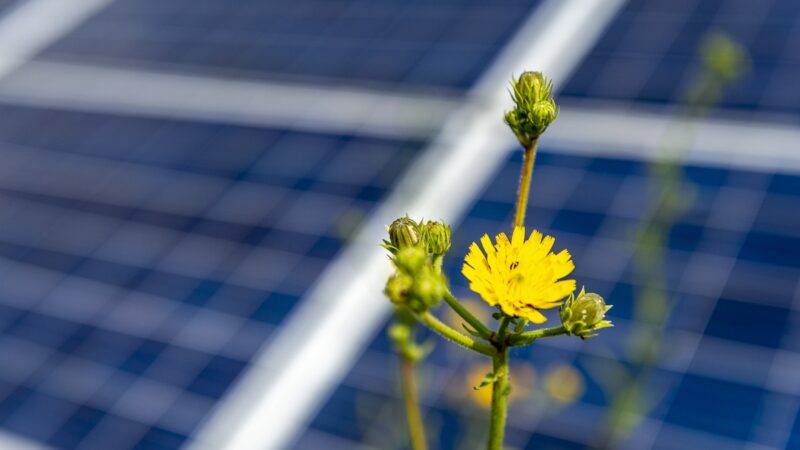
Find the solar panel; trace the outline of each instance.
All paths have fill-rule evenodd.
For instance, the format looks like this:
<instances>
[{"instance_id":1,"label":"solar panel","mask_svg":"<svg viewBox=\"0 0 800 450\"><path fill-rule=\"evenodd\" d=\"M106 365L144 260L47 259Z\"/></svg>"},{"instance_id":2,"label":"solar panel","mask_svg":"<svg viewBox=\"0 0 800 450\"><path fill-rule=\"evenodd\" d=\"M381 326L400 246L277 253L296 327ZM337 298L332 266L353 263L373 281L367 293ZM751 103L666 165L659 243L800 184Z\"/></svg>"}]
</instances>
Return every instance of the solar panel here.
<instances>
[{"instance_id":1,"label":"solar panel","mask_svg":"<svg viewBox=\"0 0 800 450\"><path fill-rule=\"evenodd\" d=\"M471 0L446 2L350 0L344 3L321 0L238 1L235 8L223 0L188 1L184 0L119 0L42 54L42 58L176 70L188 70L248 77L278 76L356 82L375 82L441 88L464 89L470 86L490 63L537 1L533 0L505 0L489 4Z\"/></svg>"},{"instance_id":2,"label":"solar panel","mask_svg":"<svg viewBox=\"0 0 800 450\"><path fill-rule=\"evenodd\" d=\"M39 98L40 106L0 106L0 353L11 363L0 365L0 429L58 448L177 448L187 443L259 351L270 341L311 285L347 244L349 235L381 203L426 141L365 137L355 131L338 134L137 115L79 112L80 104L63 111ZM656 368L650 382L669 396L653 410L637 438L657 445L687 441L687 448L732 448L751 442L774 448L800 446L800 395L795 382L800 350L797 278L800 225L797 216L800 176L689 165L685 173L696 184L694 207L671 232L668 270L676 304L668 329L676 350ZM89 70L104 65L126 70L132 77L153 71L260 81L284 79L307 85L363 84L377 91L467 92L539 2L522 0L436 2L381 0L326 1L116 0L37 56L37 61L60 61ZM511 417L508 444L521 448L581 448L607 401L589 369L621 349L631 333L635 285L627 240L647 201L647 175L642 161L557 154L544 148L537 164L529 222L557 236L557 245L570 248L578 264L577 279L609 298L618 327L583 347L577 340L550 340L512 355L540 371L567 361L579 369L588 387L580 400L543 416L540 400L517 404ZM592 98L671 104L677 101L696 65L694 54L701 35L718 27L753 51L752 74L722 101L722 108L796 114L800 7L791 0L761 2L690 0L669 3L631 0L563 90L568 101ZM362 444L386 449L402 441L390 344L381 332L298 441L296 448L350 449ZM457 393L471 388L459 383L476 362L440 343L423 372L427 421L441 449L455 448L463 439L479 440L485 413ZM518 153L509 160L459 226L447 269L458 295L471 296L457 270L467 244L485 233L508 228L519 166ZM0 1L0 19L23 1Z\"/></svg>"},{"instance_id":3,"label":"solar panel","mask_svg":"<svg viewBox=\"0 0 800 450\"><path fill-rule=\"evenodd\" d=\"M798 317L796 251L800 242L800 228L792 213L800 204L800 176L690 165L685 168L687 183L694 191L695 203L673 228L668 240L667 273L675 310L664 333L670 345L664 360L653 371L648 386L667 395L656 402L642 433L652 433L652 448L665 448L678 442L687 448L743 448L748 442L783 449L790 435L797 436L795 421L800 395L792 378L800 357L796 329ZM545 149L538 158L533 181L528 224L556 237L556 248L569 248L576 263L575 278L616 306L609 312L617 327L587 342L565 338L545 340L512 352L512 378L515 363L529 363L541 373L557 363L570 362L584 377L587 391L574 403L548 409L543 393L512 405L507 444L516 448L583 448L601 423L601 411L609 402L597 378L596 365L608 365L610 356L620 358L628 365L623 346L632 339L636 278L632 265L630 237L645 210L650 182L645 164L638 160L563 155ZM359 441L378 448L400 448L403 418L395 372L395 357L384 331L378 335L296 444L296 448L351 448ZM465 380L478 359L444 342L437 342L437 348L421 368L423 405L435 448L482 448L484 437L468 431L484 429L486 413L456 393L470 390ZM454 232L454 246L444 264L457 296L474 300L459 269L468 245L485 233L508 231L522 152L514 153ZM530 389L523 378L513 389ZM397 447L392 447L392 420ZM474 442L459 441L470 434ZM786 415L782 420L774 420L773 415ZM443 306L438 315L448 316Z\"/></svg>"},{"instance_id":4,"label":"solar panel","mask_svg":"<svg viewBox=\"0 0 800 450\"><path fill-rule=\"evenodd\" d=\"M4 162L0 179L0 272L4 281L0 286L0 348L10 363L0 368L0 423L4 428L60 448L134 448L177 447L189 436L342 246L353 229L385 195L422 143L223 125L3 106L0 139Z\"/></svg>"},{"instance_id":5,"label":"solar panel","mask_svg":"<svg viewBox=\"0 0 800 450\"><path fill-rule=\"evenodd\" d=\"M703 37L710 32L723 32L749 50L752 61L750 71L726 93L719 106L751 114L768 112L797 115L800 96L795 82L800 74L800 29L796 25L800 16L800 4L792 0L775 0L759 2L708 0L688 0L673 2L660 2L656 0L631 0L610 24L605 33L562 91L562 95L585 98L665 104L679 102L698 66L697 49Z\"/></svg>"}]
</instances>

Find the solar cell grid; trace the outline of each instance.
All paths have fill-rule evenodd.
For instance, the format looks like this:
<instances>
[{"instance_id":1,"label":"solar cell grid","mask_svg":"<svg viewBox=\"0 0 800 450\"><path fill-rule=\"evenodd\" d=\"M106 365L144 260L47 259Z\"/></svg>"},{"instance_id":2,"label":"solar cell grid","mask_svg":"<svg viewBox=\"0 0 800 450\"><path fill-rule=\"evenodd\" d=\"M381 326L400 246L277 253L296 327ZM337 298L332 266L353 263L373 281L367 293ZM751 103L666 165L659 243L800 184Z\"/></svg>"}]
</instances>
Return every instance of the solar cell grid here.
<instances>
[{"instance_id":1,"label":"solar cell grid","mask_svg":"<svg viewBox=\"0 0 800 450\"><path fill-rule=\"evenodd\" d=\"M795 82L800 71L800 28L797 24L800 11L797 2L790 0L774 0L759 2L704 0L689 0L678 2L661 2L653 0L634 0L627 3L623 10L612 22L605 33L562 91L567 96L664 104L678 102L698 67L697 50L704 36L713 31L724 32L747 49L753 59L750 71L725 93L719 107L739 110L752 115L768 112L797 115L800 102Z\"/></svg>"},{"instance_id":2,"label":"solar cell grid","mask_svg":"<svg viewBox=\"0 0 800 450\"><path fill-rule=\"evenodd\" d=\"M535 0L506 0L489 4L474 1L430 2L367 1L354 0L344 3L315 0L262 2L251 0L237 3L236 9L223 0L192 2L180 0L161 1L119 0L71 34L45 51L41 57L145 68L188 70L249 77L273 76L406 85L464 90L475 81L535 4Z\"/></svg>"},{"instance_id":3,"label":"solar cell grid","mask_svg":"<svg viewBox=\"0 0 800 450\"><path fill-rule=\"evenodd\" d=\"M344 232L379 202L421 143L116 116L3 106L4 114L14 118L0 127L0 143L4 160L0 202L0 271L4 280L20 281L0 285L1 349L16 362L0 369L5 395L0 396L2 427L59 448L99 448L114 442L114 448L175 448L189 436L343 244ZM350 226L338 219L351 216Z\"/></svg>"},{"instance_id":4,"label":"solar cell grid","mask_svg":"<svg viewBox=\"0 0 800 450\"><path fill-rule=\"evenodd\" d=\"M663 394L636 439L652 439L656 448L678 442L693 448L732 448L751 442L783 448L800 400L800 394L782 374L790 373L800 359L792 329L796 324L797 272L791 261L772 258L774 245L790 245L800 234L800 227L786 227L774 233L776 243L751 240L770 213L771 190L780 185L783 204L800 205L800 192L789 175L689 166L684 173L696 200L671 231L667 254L667 278L675 308L667 327L671 348L646 381L652 392ZM587 389L578 402L543 415L542 397L512 406L508 444L523 448L583 448L608 401L592 376L611 354L632 365L623 350L633 328L632 317L637 282L631 263L630 237L642 215L649 184L644 164L631 160L559 155L545 151L539 158L534 176L528 223L556 236L556 248L569 248L576 262L575 279L601 293L615 306L609 314L618 326L584 346L579 340L555 339L512 352L512 361L530 361L539 371L537 385L547 367L560 362L572 362L584 375ZM377 411L403 412L397 394L391 346L384 333L379 334L294 447L309 448L328 438L362 441L371 427L391 426ZM457 448L456 441L471 427L484 427L482 413L471 418L469 402L452 397L475 360L445 343L440 343L422 370L422 399L435 444L442 449ZM464 298L474 298L460 273L459 256L484 232L505 231L513 213L512 205L503 199L513 198L520 157L517 153L506 163L454 233L454 246L445 265L455 292ZM777 421L765 413L774 407L792 417ZM402 424L402 415L393 419Z\"/></svg>"}]
</instances>

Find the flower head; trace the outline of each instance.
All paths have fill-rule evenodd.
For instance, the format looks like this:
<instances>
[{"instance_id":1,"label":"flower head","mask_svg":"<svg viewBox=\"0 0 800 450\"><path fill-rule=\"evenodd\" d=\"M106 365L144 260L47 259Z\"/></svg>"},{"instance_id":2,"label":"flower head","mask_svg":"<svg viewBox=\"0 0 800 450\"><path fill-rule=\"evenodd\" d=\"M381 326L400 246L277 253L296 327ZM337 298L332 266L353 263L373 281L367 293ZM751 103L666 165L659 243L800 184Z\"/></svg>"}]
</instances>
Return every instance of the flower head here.
<instances>
[{"instance_id":1,"label":"flower head","mask_svg":"<svg viewBox=\"0 0 800 450\"><path fill-rule=\"evenodd\" d=\"M470 282L470 288L484 299L490 306L498 306L505 315L523 317L535 323L543 323L547 318L539 311L559 306L564 298L573 293L576 287L575 280L560 280L573 271L574 265L567 249L556 254L551 252L555 239L534 230L526 241L524 227L515 227L510 241L505 233L498 234L493 245L488 235L484 235L481 239L485 255L476 242L471 245L461 272Z\"/></svg>"}]
</instances>

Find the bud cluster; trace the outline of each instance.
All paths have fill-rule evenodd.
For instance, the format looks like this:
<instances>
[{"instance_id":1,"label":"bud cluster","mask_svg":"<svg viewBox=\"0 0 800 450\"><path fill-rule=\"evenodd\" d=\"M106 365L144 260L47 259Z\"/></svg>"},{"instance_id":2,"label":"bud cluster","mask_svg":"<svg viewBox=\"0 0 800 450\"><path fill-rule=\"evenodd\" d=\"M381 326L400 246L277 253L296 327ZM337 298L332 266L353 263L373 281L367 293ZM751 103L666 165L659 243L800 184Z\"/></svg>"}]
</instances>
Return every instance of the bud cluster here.
<instances>
[{"instance_id":1,"label":"bud cluster","mask_svg":"<svg viewBox=\"0 0 800 450\"><path fill-rule=\"evenodd\" d=\"M528 72L523 73L519 78L512 79L512 88L511 95L515 105L514 109L506 113L505 121L517 137L522 147L529 148L556 118L558 114L558 109L555 102L551 96L552 90L552 82L545 77L541 72Z\"/></svg>"},{"instance_id":2,"label":"bud cluster","mask_svg":"<svg viewBox=\"0 0 800 450\"><path fill-rule=\"evenodd\" d=\"M396 269L395 273L388 279L384 292L395 305L407 307L415 312L421 312L438 304L447 291L447 281L439 269L434 263L434 259L439 258L450 248L450 226L444 223L431 221L421 224L406 216L395 220L388 228L389 241L384 241L384 247L392 253L391 259Z\"/></svg>"},{"instance_id":3,"label":"bud cluster","mask_svg":"<svg viewBox=\"0 0 800 450\"><path fill-rule=\"evenodd\" d=\"M583 339L596 336L593 332L603 328L612 327L611 321L605 320L605 313L612 308L612 305L606 305L604 300L600 295L593 293L586 293L583 287L577 298L573 294L565 301L560 310L560 317L563 325L566 329L568 334L577 336Z\"/></svg>"}]
</instances>

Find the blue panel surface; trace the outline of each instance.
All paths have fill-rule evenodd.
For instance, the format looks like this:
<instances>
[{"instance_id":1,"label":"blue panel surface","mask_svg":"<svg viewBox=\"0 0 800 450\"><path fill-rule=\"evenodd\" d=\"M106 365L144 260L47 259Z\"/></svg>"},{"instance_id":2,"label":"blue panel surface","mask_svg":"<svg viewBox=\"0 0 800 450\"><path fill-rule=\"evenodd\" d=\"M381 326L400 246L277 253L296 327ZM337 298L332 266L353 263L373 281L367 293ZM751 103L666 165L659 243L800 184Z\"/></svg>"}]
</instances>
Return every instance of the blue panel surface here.
<instances>
[{"instance_id":1,"label":"blue panel surface","mask_svg":"<svg viewBox=\"0 0 800 450\"><path fill-rule=\"evenodd\" d=\"M330 261L346 243L347 237L387 192L423 143L295 131L1 106L0 147L3 162L0 180L0 353L9 364L0 364L0 428L58 448L103 449L178 448L212 409Z\"/></svg>"},{"instance_id":2,"label":"blue panel surface","mask_svg":"<svg viewBox=\"0 0 800 450\"><path fill-rule=\"evenodd\" d=\"M382 0L329 1L325 0L238 0L234 8L227 0L118 0L70 35L45 51L43 58L206 73L228 76L261 77L296 77L317 80L411 85L459 90L469 87L485 69L538 2L534 0L503 0L492 2L461 0L442 2Z\"/></svg>"},{"instance_id":3,"label":"blue panel surface","mask_svg":"<svg viewBox=\"0 0 800 450\"><path fill-rule=\"evenodd\" d=\"M698 68L698 49L703 37L712 32L723 32L747 49L751 58L751 67L743 79L725 93L718 106L744 111L751 114L769 112L800 115L800 89L796 88L800 74L800 30L796 25L800 19L800 3L793 0L745 1L699 0L664 1L654 0L630 0L623 8L562 90L562 94L567 96L660 104L679 103Z\"/></svg>"}]
</instances>

